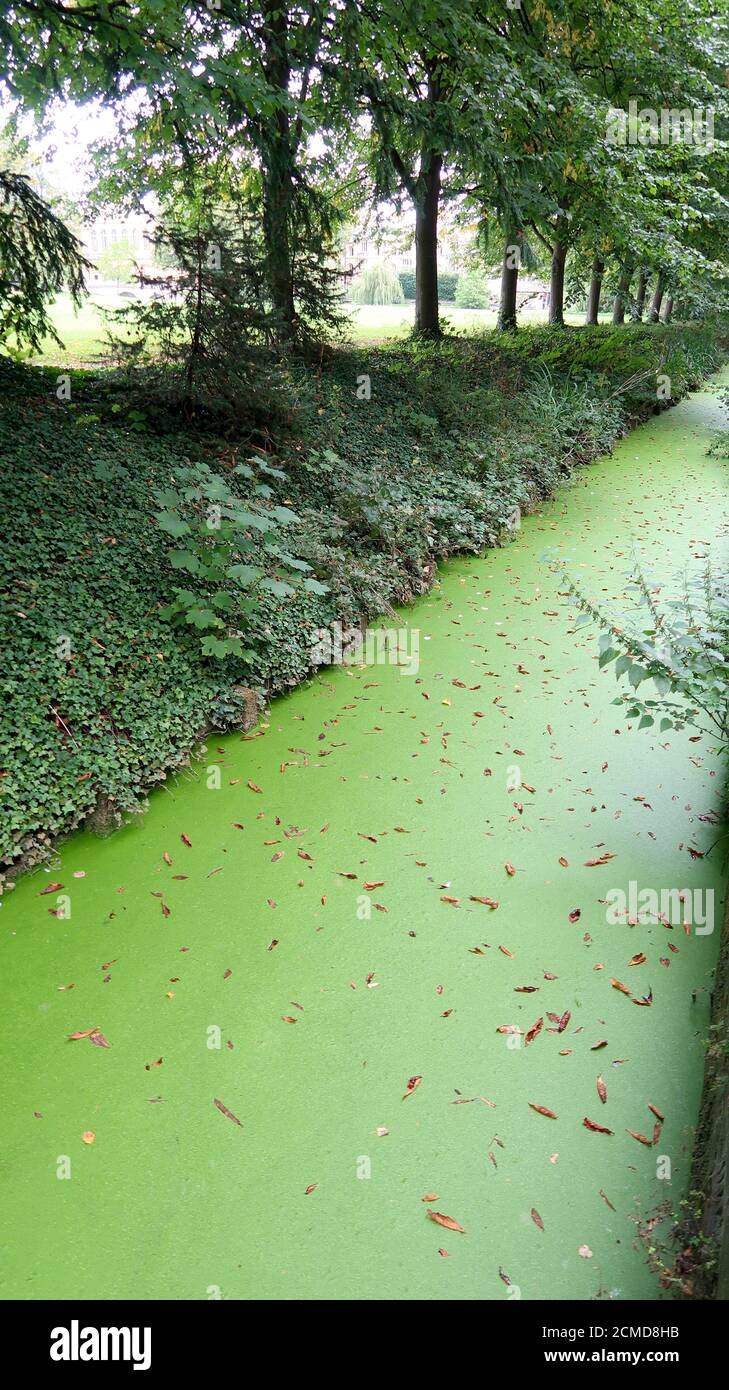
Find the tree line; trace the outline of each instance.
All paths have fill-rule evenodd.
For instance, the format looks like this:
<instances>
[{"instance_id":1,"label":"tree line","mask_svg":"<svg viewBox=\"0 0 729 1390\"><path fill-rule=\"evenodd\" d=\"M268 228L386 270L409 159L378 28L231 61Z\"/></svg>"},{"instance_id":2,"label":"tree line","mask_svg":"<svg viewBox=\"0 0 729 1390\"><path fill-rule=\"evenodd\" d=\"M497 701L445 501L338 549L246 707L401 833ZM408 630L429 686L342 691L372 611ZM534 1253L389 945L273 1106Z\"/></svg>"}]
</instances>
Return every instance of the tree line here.
<instances>
[{"instance_id":1,"label":"tree line","mask_svg":"<svg viewBox=\"0 0 729 1390\"><path fill-rule=\"evenodd\" d=\"M447 0L299 0L197 0L78 0L16 0L0 16L6 109L50 116L57 100L102 98L117 113L115 139L97 150L96 199L131 209L152 191L177 240L197 234L200 250L234 224L242 258L237 264L265 309L266 334L284 348L321 333L337 293L336 241L339 230L369 205L409 209L415 224L415 332L427 338L439 337L438 228L445 207L477 227L484 258L502 263L500 327L515 328L519 272L540 256L550 261L550 323L561 326L571 280L587 284L588 322L595 323L609 289L616 324L628 317L701 316L727 308L729 49L729 12L719 0ZM23 302L37 305L60 274L76 293L84 259L49 208L45 221L29 182L10 172L0 175L0 328L23 329Z\"/></svg>"}]
</instances>

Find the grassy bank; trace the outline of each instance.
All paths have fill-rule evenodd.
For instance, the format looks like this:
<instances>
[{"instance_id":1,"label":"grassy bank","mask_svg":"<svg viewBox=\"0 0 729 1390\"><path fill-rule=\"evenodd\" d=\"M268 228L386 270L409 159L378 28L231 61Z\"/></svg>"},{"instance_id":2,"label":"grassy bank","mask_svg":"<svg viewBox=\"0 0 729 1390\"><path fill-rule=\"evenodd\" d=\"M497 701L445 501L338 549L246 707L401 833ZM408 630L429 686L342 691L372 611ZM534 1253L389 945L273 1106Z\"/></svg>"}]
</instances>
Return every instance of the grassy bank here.
<instances>
[{"instance_id":1,"label":"grassy bank","mask_svg":"<svg viewBox=\"0 0 729 1390\"><path fill-rule=\"evenodd\" d=\"M136 400L122 381L107 374L75 373L69 401L57 399L57 371L1 366L0 452L4 463L0 487L6 530L1 588L5 651L0 862L25 867L46 855L52 839L82 822L103 797L120 813L142 809L145 792L186 762L202 730L234 724L241 710L234 686L254 686L262 700L307 676L319 628L382 614L431 585L437 559L460 551L477 551L506 537L519 514L550 494L572 469L607 450L628 426L671 401L657 398L656 373L668 380L670 399L677 400L718 366L724 355L715 335L697 327L522 331L514 340L498 335L448 341L438 348L402 344L336 351L316 366L288 368L284 410L277 422L217 438L211 429L184 427ZM266 487L264 507L286 509L286 554L315 577L314 591L272 581L242 608L243 655L205 657L195 625L173 628L163 611L179 591L180 575L171 559L178 542L158 524L158 495L178 484L185 469L204 470L246 503L254 483ZM209 599L203 576L184 580L203 605ZM240 595L230 583L229 606L237 609ZM248 461L250 477L234 472Z\"/></svg>"}]
</instances>

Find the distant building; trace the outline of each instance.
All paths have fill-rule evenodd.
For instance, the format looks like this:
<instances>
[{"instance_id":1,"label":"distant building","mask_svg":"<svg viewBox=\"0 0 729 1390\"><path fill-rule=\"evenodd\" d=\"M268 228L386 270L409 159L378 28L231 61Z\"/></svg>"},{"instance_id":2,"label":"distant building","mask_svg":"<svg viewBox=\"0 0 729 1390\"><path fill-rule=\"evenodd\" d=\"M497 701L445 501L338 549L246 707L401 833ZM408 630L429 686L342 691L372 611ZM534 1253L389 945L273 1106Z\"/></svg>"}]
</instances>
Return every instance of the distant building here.
<instances>
[{"instance_id":1,"label":"distant building","mask_svg":"<svg viewBox=\"0 0 729 1390\"><path fill-rule=\"evenodd\" d=\"M80 238L84 255L94 266L101 254L119 243L129 246L137 265L142 269L149 270L154 264L154 248L150 238L154 228L154 220L143 213L123 215L102 216L82 229ZM88 273L87 279L90 286L105 284L104 276L96 269Z\"/></svg>"},{"instance_id":2,"label":"distant building","mask_svg":"<svg viewBox=\"0 0 729 1390\"><path fill-rule=\"evenodd\" d=\"M343 245L341 257L341 268L348 275L356 274L369 265L384 262L390 265L397 271L407 271L415 269L415 250L414 245L404 250L398 250L393 245L370 233L353 231Z\"/></svg>"}]
</instances>

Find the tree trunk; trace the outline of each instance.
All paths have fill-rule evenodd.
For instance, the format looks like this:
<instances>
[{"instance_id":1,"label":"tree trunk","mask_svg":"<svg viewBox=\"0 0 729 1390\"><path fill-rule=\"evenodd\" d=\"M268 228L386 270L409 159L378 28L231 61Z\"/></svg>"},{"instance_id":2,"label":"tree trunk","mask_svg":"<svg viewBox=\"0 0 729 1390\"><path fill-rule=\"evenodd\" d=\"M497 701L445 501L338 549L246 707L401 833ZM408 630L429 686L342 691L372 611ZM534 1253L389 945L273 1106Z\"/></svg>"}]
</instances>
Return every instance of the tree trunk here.
<instances>
[{"instance_id":1,"label":"tree trunk","mask_svg":"<svg viewBox=\"0 0 729 1390\"><path fill-rule=\"evenodd\" d=\"M670 295L666 298L663 316L663 322L670 323L672 317L674 298Z\"/></svg>"},{"instance_id":2,"label":"tree trunk","mask_svg":"<svg viewBox=\"0 0 729 1390\"><path fill-rule=\"evenodd\" d=\"M551 265L549 320L550 325L559 326L564 326L564 284L567 247L564 242L556 241L553 249Z\"/></svg>"},{"instance_id":3,"label":"tree trunk","mask_svg":"<svg viewBox=\"0 0 729 1390\"><path fill-rule=\"evenodd\" d=\"M625 312L628 295L633 272L633 266L627 263L622 269L617 293L614 300L612 322L616 325L623 324L625 320Z\"/></svg>"},{"instance_id":4,"label":"tree trunk","mask_svg":"<svg viewBox=\"0 0 729 1390\"><path fill-rule=\"evenodd\" d=\"M416 202L415 250L416 255L415 332L420 336L435 338L440 337L438 290L438 245L437 240L442 164L442 154L430 152L418 180L420 185Z\"/></svg>"},{"instance_id":5,"label":"tree trunk","mask_svg":"<svg viewBox=\"0 0 729 1390\"><path fill-rule=\"evenodd\" d=\"M641 322L643 317L648 279L648 272L643 266L640 270L636 295L632 308L632 316L635 322Z\"/></svg>"},{"instance_id":6,"label":"tree trunk","mask_svg":"<svg viewBox=\"0 0 729 1390\"><path fill-rule=\"evenodd\" d=\"M281 102L262 128L261 151L263 189L263 233L266 258L268 287L275 323L276 336L282 341L290 341L294 336L296 322L291 247L291 217L294 192L294 154L289 112L285 104L288 99L291 71L288 49L288 14L280 0L264 0L264 67L267 80L280 96Z\"/></svg>"},{"instance_id":7,"label":"tree trunk","mask_svg":"<svg viewBox=\"0 0 729 1390\"><path fill-rule=\"evenodd\" d=\"M502 267L500 301L497 328L502 331L517 331L517 292L521 246L521 233L516 233L513 237L507 238L504 249Z\"/></svg>"},{"instance_id":8,"label":"tree trunk","mask_svg":"<svg viewBox=\"0 0 729 1390\"><path fill-rule=\"evenodd\" d=\"M185 383L185 392L182 405L186 411L191 409L193 397L193 385L196 372L201 364L201 351L203 324L203 302L204 296L203 273L203 246L199 227L196 234L195 312L193 331L184 375Z\"/></svg>"},{"instance_id":9,"label":"tree trunk","mask_svg":"<svg viewBox=\"0 0 729 1390\"><path fill-rule=\"evenodd\" d=\"M665 283L665 278L662 271L658 275L657 281L648 316L648 323L656 323L659 321L660 311L664 293Z\"/></svg>"},{"instance_id":10,"label":"tree trunk","mask_svg":"<svg viewBox=\"0 0 729 1390\"><path fill-rule=\"evenodd\" d=\"M268 275L268 286L275 323L276 336L282 340L291 339L294 335L295 318L294 291L289 238L292 192L286 172L269 168L264 171L263 227Z\"/></svg>"},{"instance_id":11,"label":"tree trunk","mask_svg":"<svg viewBox=\"0 0 729 1390\"><path fill-rule=\"evenodd\" d=\"M590 286L588 297L586 320L586 325L593 326L598 325L598 318L604 268L604 261L596 254L593 260Z\"/></svg>"}]
</instances>

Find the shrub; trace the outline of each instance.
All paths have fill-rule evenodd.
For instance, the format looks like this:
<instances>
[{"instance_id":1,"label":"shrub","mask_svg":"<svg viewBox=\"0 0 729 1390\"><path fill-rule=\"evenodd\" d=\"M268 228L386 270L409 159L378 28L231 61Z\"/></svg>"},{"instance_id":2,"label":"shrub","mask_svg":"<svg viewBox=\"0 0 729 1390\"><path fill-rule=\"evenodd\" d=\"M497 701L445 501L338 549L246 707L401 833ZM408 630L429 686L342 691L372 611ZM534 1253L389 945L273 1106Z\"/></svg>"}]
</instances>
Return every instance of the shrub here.
<instances>
[{"instance_id":1,"label":"shrub","mask_svg":"<svg viewBox=\"0 0 729 1390\"><path fill-rule=\"evenodd\" d=\"M470 270L460 275L455 291L455 302L460 308L483 309L488 308L489 298L489 293L485 276L481 270Z\"/></svg>"},{"instance_id":2,"label":"shrub","mask_svg":"<svg viewBox=\"0 0 729 1390\"><path fill-rule=\"evenodd\" d=\"M454 302L455 292L459 277L457 272L440 271L438 278L439 302ZM406 300L414 300L416 287L414 271L399 271L398 277Z\"/></svg>"},{"instance_id":3,"label":"shrub","mask_svg":"<svg viewBox=\"0 0 729 1390\"><path fill-rule=\"evenodd\" d=\"M161 510L157 515L157 526L177 543L167 557L172 567L190 576L185 587L176 587L171 604L161 610L161 617L193 627L200 635L202 656L221 658L233 656L256 662L258 653L248 639L248 620L255 611L262 592L287 599L301 583L307 592L324 594L325 588L312 577L302 578L311 566L289 554L279 538L281 529L296 519L294 511L271 502L272 492L266 478L284 479L284 473L253 457L249 464L235 464L232 477L243 480L246 494L242 497L206 464L177 467L172 483L153 492Z\"/></svg>"},{"instance_id":4,"label":"shrub","mask_svg":"<svg viewBox=\"0 0 729 1390\"><path fill-rule=\"evenodd\" d=\"M158 398L189 416L201 411L216 417L273 410L275 376L264 354L273 332L263 284L261 250L246 217L217 219L211 210L205 206L161 223L154 238L159 261L170 260L171 269L139 274L140 284L153 292L152 296L116 312L114 317L126 330L126 335L111 340L116 356L130 376L132 389Z\"/></svg>"},{"instance_id":5,"label":"shrub","mask_svg":"<svg viewBox=\"0 0 729 1390\"><path fill-rule=\"evenodd\" d=\"M415 300L416 283L414 271L407 270L398 272L398 276L405 300Z\"/></svg>"},{"instance_id":6,"label":"shrub","mask_svg":"<svg viewBox=\"0 0 729 1390\"><path fill-rule=\"evenodd\" d=\"M595 621L602 630L599 640L599 667L613 663L617 681L626 680L631 689L619 695L613 703L623 706L627 720L638 721L638 729L653 727L658 718L660 732L698 725L718 738L721 751L729 751L729 583L723 575L715 575L707 561L702 571L685 577L682 596L672 599L661 599L663 584L653 585L637 567L625 589L634 603L629 625L624 628L622 615L608 615L586 597L568 575L565 579L574 605L580 609L577 625ZM638 694L639 688L649 682L650 695Z\"/></svg>"},{"instance_id":7,"label":"shrub","mask_svg":"<svg viewBox=\"0 0 729 1390\"><path fill-rule=\"evenodd\" d=\"M118 286L132 283L136 260L134 250L128 238L122 238L103 250L97 255L96 266L102 277L109 281L114 281Z\"/></svg>"},{"instance_id":8,"label":"shrub","mask_svg":"<svg viewBox=\"0 0 729 1390\"><path fill-rule=\"evenodd\" d=\"M454 302L459 276L457 272L452 272L440 271L438 277L439 299L442 302Z\"/></svg>"}]
</instances>

